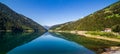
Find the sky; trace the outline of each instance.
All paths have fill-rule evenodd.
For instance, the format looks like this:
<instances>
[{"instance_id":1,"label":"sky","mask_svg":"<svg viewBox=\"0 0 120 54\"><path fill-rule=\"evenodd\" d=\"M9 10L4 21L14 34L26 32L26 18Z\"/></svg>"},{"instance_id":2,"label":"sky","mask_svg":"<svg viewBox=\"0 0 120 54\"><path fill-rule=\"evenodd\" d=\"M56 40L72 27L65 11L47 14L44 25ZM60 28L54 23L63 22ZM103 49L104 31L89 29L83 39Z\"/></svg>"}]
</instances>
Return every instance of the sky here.
<instances>
[{"instance_id":1,"label":"sky","mask_svg":"<svg viewBox=\"0 0 120 54\"><path fill-rule=\"evenodd\" d=\"M23 15L28 17L35 21L36 22L44 26L44 25L49 26L56 25L54 24L59 24L71 21L74 21L84 17L92 13L94 13L94 12L104 8L118 1L119 0L0 0L0 2L4 3L5 4L11 8L11 9L20 14L24 14Z\"/></svg>"}]
</instances>

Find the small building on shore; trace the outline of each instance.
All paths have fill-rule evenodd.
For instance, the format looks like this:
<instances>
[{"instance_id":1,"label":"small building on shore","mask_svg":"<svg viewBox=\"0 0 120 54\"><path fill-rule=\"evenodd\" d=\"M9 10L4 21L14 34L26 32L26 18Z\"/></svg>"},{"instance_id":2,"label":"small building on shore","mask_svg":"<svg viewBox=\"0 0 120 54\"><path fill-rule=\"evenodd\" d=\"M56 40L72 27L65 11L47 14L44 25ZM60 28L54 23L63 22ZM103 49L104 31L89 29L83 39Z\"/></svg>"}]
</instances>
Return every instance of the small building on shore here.
<instances>
[{"instance_id":1,"label":"small building on shore","mask_svg":"<svg viewBox=\"0 0 120 54\"><path fill-rule=\"evenodd\" d=\"M103 31L107 32L111 32L113 30L110 28L105 28L105 30Z\"/></svg>"}]
</instances>

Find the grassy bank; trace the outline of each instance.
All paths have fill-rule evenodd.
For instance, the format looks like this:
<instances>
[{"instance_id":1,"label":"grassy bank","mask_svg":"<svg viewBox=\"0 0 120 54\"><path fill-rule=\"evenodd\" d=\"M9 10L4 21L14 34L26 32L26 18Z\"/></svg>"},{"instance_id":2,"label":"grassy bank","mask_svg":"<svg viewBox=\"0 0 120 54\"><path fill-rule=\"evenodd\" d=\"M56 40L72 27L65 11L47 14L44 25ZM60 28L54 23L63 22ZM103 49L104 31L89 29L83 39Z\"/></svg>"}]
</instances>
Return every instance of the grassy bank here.
<instances>
[{"instance_id":1,"label":"grassy bank","mask_svg":"<svg viewBox=\"0 0 120 54\"><path fill-rule=\"evenodd\" d=\"M120 46L120 43L119 42L115 42L111 41L98 39L92 38L87 37L74 34L68 33L66 33L60 32L60 34L69 40L73 41L84 46L89 49L92 50L98 54L99 54L105 51L105 48L108 48L112 46Z\"/></svg>"},{"instance_id":2,"label":"grassy bank","mask_svg":"<svg viewBox=\"0 0 120 54\"><path fill-rule=\"evenodd\" d=\"M90 31L85 34L90 34L94 36L101 36L105 37L114 38L120 39L120 35L112 32L107 32L95 31Z\"/></svg>"}]
</instances>

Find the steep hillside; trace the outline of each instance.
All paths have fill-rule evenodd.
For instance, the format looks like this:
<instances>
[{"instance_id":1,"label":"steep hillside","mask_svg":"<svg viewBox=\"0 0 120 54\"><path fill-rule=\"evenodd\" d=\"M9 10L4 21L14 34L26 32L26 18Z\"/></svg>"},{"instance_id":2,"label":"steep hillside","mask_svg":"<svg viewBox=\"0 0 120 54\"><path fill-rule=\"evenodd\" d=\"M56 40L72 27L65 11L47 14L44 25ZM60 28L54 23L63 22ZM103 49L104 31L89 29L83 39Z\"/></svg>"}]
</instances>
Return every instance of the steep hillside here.
<instances>
[{"instance_id":1,"label":"steep hillside","mask_svg":"<svg viewBox=\"0 0 120 54\"><path fill-rule=\"evenodd\" d=\"M0 30L3 31L9 30L16 31L20 31L29 30L40 31L44 32L45 30L42 26L32 20L27 17L26 17L23 15L19 14L12 10L7 6L1 3L0 4Z\"/></svg>"},{"instance_id":2,"label":"steep hillside","mask_svg":"<svg viewBox=\"0 0 120 54\"><path fill-rule=\"evenodd\" d=\"M55 25L49 28L51 29L48 30L62 30L60 29L64 27L66 28L63 29L71 28L72 27L72 23L75 21L70 21L72 22L69 22L61 24ZM68 25L70 26L66 27L64 26Z\"/></svg>"},{"instance_id":3,"label":"steep hillside","mask_svg":"<svg viewBox=\"0 0 120 54\"><path fill-rule=\"evenodd\" d=\"M89 31L94 30L92 31L97 30L104 30L106 28L110 28L115 25L118 24L120 24L120 1L117 2L103 9L93 13L94 14L91 14L81 19L77 20L77 21L70 24L64 25L63 25L60 26L59 24L60 28L59 26L59 30L91 30ZM56 29L57 28L53 29L56 30ZM62 28L61 26L62 26L63 26Z\"/></svg>"}]
</instances>

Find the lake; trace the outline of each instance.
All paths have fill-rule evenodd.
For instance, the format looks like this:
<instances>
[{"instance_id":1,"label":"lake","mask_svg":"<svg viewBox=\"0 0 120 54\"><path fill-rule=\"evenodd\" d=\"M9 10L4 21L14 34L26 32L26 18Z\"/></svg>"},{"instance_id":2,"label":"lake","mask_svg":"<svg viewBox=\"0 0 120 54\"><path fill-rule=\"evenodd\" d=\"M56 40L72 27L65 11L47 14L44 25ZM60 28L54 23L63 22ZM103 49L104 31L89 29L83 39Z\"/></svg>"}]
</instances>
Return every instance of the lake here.
<instances>
[{"instance_id":1,"label":"lake","mask_svg":"<svg viewBox=\"0 0 120 54\"><path fill-rule=\"evenodd\" d=\"M12 37L14 36L19 37L21 36L19 35L24 36L24 38L23 36L20 42L19 38L14 39L16 40L11 39L13 40L8 40L13 42L9 42L6 44L10 43L12 43L6 46L8 46L12 49L6 53L9 54L96 54L94 52L88 49L81 45L76 43L77 42L71 41L70 41L66 39L59 37L57 37L61 35L51 35L53 34L46 32L48 33L46 33L42 35L37 37L38 38L33 38L34 39L30 41L29 42L27 38L33 39L30 37L32 36L32 37L36 37L36 36L33 32L33 34L25 34L27 35L23 34L21 35L22 34L18 34L16 35L16 34L12 36L10 36L12 35L8 34L5 36L9 35L10 37L9 38L7 37L8 39L15 38L15 37ZM12 48L9 46L15 45L17 44L19 45L13 48ZM18 44L22 42L24 44ZM31 36L29 37L28 38L29 35ZM27 40L25 41L25 38ZM28 43L24 43L26 42L27 42ZM7 47L6 50L8 49ZM27 37L25 37L26 35ZM6 47L5 45L4 47Z\"/></svg>"},{"instance_id":2,"label":"lake","mask_svg":"<svg viewBox=\"0 0 120 54\"><path fill-rule=\"evenodd\" d=\"M0 54L96 54L96 51L98 51L93 49L98 49L98 47L99 47L103 46L102 47L112 45L108 44L109 43L113 43L112 42L107 42L107 45L106 42L107 41L101 40L95 40L97 39L92 40L91 38L88 38L80 36L77 36L70 34L65 35L67 34L53 33L51 33L47 32L43 34L37 33L8 33L2 32L4 33L0 33ZM117 45L116 41L115 43L114 41L113 44L116 44ZM97 41L97 45L96 43Z\"/></svg>"}]
</instances>

